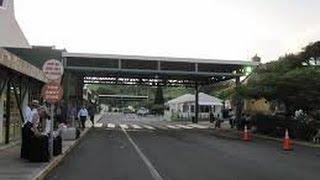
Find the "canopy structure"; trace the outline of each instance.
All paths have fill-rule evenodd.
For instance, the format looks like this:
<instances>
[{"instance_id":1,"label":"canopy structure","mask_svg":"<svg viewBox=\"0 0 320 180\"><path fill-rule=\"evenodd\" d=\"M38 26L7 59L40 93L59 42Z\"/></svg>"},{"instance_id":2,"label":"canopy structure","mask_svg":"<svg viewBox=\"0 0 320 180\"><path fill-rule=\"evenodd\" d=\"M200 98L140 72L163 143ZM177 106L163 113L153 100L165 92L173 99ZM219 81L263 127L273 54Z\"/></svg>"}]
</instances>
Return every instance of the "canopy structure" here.
<instances>
[{"instance_id":1,"label":"canopy structure","mask_svg":"<svg viewBox=\"0 0 320 180\"><path fill-rule=\"evenodd\" d=\"M213 59L180 58L167 57L145 56L116 55L106 54L94 54L72 53L64 52L62 55L65 69L70 72L79 74L84 78L84 83L91 84L105 84L128 85L166 86L187 85L194 86L194 84L203 85L210 84L235 78L244 75L244 69L249 66L256 66L257 63L249 61L219 60Z\"/></svg>"},{"instance_id":2,"label":"canopy structure","mask_svg":"<svg viewBox=\"0 0 320 180\"><path fill-rule=\"evenodd\" d=\"M260 63L251 61L231 60L206 59L196 58L156 57L158 56L137 56L127 55L105 54L94 54L76 53L62 52L62 59L65 69L64 87L68 88L73 86L75 90L66 89L65 97L69 97L71 92L75 93L78 98L82 95L81 90L84 84L128 85L159 86L187 86L195 88L195 124L198 118L199 100L199 86L206 85L217 83L217 82L235 79L236 85L240 85L240 77L245 75L247 67L253 67L258 65ZM237 116L240 116L240 107L237 111ZM203 101L203 103L211 103L209 102ZM239 98L236 102L240 102Z\"/></svg>"},{"instance_id":3,"label":"canopy structure","mask_svg":"<svg viewBox=\"0 0 320 180\"><path fill-rule=\"evenodd\" d=\"M147 100L148 98L148 96L141 96L125 95L110 95L104 94L106 95L102 94L104 95L99 95L99 99L114 100L129 101L136 101Z\"/></svg>"},{"instance_id":4,"label":"canopy structure","mask_svg":"<svg viewBox=\"0 0 320 180\"><path fill-rule=\"evenodd\" d=\"M199 102L198 100L199 105L208 105L223 106L223 100L220 99L213 96L211 96L207 94L203 93L199 93ZM167 102L166 104L170 105L173 104L192 103L195 103L196 100L195 95L190 94L186 94L181 96L180 96Z\"/></svg>"}]
</instances>

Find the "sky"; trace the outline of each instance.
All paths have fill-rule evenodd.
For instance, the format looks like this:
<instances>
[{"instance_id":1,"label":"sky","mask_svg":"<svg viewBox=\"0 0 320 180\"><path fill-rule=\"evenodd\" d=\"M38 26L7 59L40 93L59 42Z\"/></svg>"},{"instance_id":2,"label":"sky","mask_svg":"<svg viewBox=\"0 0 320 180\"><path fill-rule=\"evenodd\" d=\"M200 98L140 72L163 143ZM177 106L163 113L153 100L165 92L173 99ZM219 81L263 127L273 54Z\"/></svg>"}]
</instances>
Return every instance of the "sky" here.
<instances>
[{"instance_id":1,"label":"sky","mask_svg":"<svg viewBox=\"0 0 320 180\"><path fill-rule=\"evenodd\" d=\"M164 56L219 59L234 60L247 60L257 54L261 57L263 62L274 60L287 53L296 53L309 43L320 40L320 0L314 0L15 0L16 17L30 44L35 45L48 45L66 49L70 52L137 55Z\"/></svg>"}]
</instances>

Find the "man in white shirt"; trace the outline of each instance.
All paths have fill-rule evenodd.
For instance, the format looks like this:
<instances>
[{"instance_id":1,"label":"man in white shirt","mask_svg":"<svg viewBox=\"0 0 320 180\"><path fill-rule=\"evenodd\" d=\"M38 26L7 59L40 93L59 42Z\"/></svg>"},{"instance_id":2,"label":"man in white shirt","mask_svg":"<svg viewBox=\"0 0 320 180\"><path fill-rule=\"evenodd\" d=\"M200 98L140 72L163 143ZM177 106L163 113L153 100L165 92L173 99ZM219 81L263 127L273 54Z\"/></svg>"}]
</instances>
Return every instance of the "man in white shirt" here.
<instances>
[{"instance_id":1,"label":"man in white shirt","mask_svg":"<svg viewBox=\"0 0 320 180\"><path fill-rule=\"evenodd\" d=\"M27 122L31 122L32 120L32 111L29 105L30 104L28 104L24 111L24 120L23 127Z\"/></svg>"},{"instance_id":2,"label":"man in white shirt","mask_svg":"<svg viewBox=\"0 0 320 180\"><path fill-rule=\"evenodd\" d=\"M88 112L84 105L83 105L79 111L78 114L78 118L80 119L82 128L83 130L85 127L85 123L88 117Z\"/></svg>"},{"instance_id":3,"label":"man in white shirt","mask_svg":"<svg viewBox=\"0 0 320 180\"><path fill-rule=\"evenodd\" d=\"M31 147L32 136L34 136L34 134L38 134L39 132L37 128L37 124L39 123L39 116L38 111L37 109L39 105L39 101L35 100L33 100L32 103L32 108L29 107L29 106L25 109L24 113L25 113L24 119L24 123L22 133L21 153L21 158L27 159L30 157Z\"/></svg>"}]
</instances>

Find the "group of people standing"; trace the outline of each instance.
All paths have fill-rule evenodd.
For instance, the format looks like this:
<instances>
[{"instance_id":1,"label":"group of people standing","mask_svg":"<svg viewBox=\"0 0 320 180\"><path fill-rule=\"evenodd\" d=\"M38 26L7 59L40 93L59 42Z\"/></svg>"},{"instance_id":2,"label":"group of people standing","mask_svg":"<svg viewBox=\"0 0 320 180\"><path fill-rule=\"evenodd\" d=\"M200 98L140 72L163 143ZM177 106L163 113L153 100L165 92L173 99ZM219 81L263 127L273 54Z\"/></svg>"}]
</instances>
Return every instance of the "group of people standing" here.
<instances>
[{"instance_id":1,"label":"group of people standing","mask_svg":"<svg viewBox=\"0 0 320 180\"><path fill-rule=\"evenodd\" d=\"M33 138L38 136L45 135L49 135L51 127L51 122L50 124L51 117L50 117L47 109L46 106L40 106L39 101L35 100L34 100L25 108L24 113L24 121L22 125L22 135L21 154L21 158L25 159L29 159L31 152L33 140ZM45 127L40 127L41 125L41 119L42 121L46 120Z\"/></svg>"},{"instance_id":2,"label":"group of people standing","mask_svg":"<svg viewBox=\"0 0 320 180\"><path fill-rule=\"evenodd\" d=\"M215 115L212 111L211 113L210 111L209 118L210 123L215 123L215 128L220 128L221 127L221 123L224 121L220 118L220 114Z\"/></svg>"},{"instance_id":3,"label":"group of people standing","mask_svg":"<svg viewBox=\"0 0 320 180\"><path fill-rule=\"evenodd\" d=\"M51 125L52 125L51 120L52 118L49 111L48 104L44 102L41 106L38 100L34 100L24 108L23 113L22 134L21 154L21 158L25 159L29 159L32 147L33 141L36 137L45 136L50 137ZM54 111L54 116L53 116L55 124L54 126L58 128L60 124L75 126L69 122L72 120L79 120L79 127L84 130L86 121L89 117L93 125L94 123L94 116L96 112L95 107L93 104L87 106L83 105L78 110L76 106L69 107L65 105L63 101L56 105Z\"/></svg>"},{"instance_id":4,"label":"group of people standing","mask_svg":"<svg viewBox=\"0 0 320 180\"><path fill-rule=\"evenodd\" d=\"M245 124L246 125L249 126L251 121L251 117L249 114L243 113L241 114L240 119L237 120L235 114L236 113L233 113L232 109L224 109L222 112L222 118L219 113L215 115L214 113L210 112L209 119L211 123L215 123L215 128L219 128L221 127L221 123L225 121L229 121L230 127L233 128L236 126L239 129L244 129Z\"/></svg>"}]
</instances>

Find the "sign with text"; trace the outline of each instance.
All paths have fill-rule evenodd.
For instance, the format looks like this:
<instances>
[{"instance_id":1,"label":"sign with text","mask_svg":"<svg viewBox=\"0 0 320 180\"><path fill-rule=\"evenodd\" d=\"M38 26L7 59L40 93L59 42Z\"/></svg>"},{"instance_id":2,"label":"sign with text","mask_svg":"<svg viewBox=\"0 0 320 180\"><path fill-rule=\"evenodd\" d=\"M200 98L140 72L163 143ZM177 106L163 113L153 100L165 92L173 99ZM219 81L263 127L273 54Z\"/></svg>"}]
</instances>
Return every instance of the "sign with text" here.
<instances>
[{"instance_id":1,"label":"sign with text","mask_svg":"<svg viewBox=\"0 0 320 180\"><path fill-rule=\"evenodd\" d=\"M54 59L50 59L45 62L42 68L43 71L47 79L52 81L60 79L64 72L64 69L62 63L59 61Z\"/></svg>"},{"instance_id":2,"label":"sign with text","mask_svg":"<svg viewBox=\"0 0 320 180\"><path fill-rule=\"evenodd\" d=\"M42 89L41 93L43 98L49 103L54 104L52 103L56 103L62 99L63 95L63 90L61 86L57 83L55 82L51 82L46 84L45 84Z\"/></svg>"}]
</instances>

